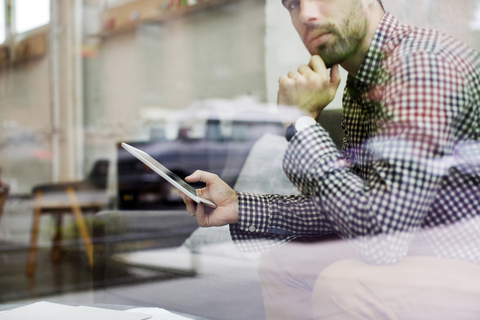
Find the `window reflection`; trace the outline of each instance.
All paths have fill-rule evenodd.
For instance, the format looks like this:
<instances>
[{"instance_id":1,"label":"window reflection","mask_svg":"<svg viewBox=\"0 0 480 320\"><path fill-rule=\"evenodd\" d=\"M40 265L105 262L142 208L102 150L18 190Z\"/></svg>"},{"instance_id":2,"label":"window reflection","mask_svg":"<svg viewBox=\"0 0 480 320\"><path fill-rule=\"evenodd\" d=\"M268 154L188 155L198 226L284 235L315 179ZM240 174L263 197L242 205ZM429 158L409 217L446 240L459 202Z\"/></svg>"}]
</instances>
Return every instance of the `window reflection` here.
<instances>
[{"instance_id":1,"label":"window reflection","mask_svg":"<svg viewBox=\"0 0 480 320\"><path fill-rule=\"evenodd\" d=\"M279 113L265 104L258 103L252 97L241 97L231 100L225 99L205 100L200 103L194 103L189 108L177 112L169 117L165 122L171 126L165 126L163 122L156 125L150 123L151 131L149 141L127 141L128 144L135 146L146 152L181 178L185 178L196 170L202 170L215 173L231 186L234 186L252 148L264 135L269 134L282 137L285 129L280 119ZM183 207L183 202L178 191L167 182L117 145L118 198L119 208L133 210L179 208ZM294 119L301 114L298 110L291 108L285 108L282 112L284 117ZM177 137L173 139L158 139L158 135ZM177 133L159 134L164 130L172 131L177 128ZM202 183L194 185L202 188Z\"/></svg>"}]
</instances>

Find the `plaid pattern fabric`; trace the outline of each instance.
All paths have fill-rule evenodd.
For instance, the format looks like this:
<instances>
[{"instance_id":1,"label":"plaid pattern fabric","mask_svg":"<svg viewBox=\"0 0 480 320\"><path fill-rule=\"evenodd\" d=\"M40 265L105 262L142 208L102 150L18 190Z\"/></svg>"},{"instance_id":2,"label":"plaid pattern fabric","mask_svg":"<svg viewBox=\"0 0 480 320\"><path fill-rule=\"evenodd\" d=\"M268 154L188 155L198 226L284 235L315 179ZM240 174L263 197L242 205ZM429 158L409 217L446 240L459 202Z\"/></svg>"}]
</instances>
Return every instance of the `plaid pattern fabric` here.
<instances>
[{"instance_id":1,"label":"plaid pattern fabric","mask_svg":"<svg viewBox=\"0 0 480 320\"><path fill-rule=\"evenodd\" d=\"M392 263L407 254L412 240L421 240L438 256L480 262L480 108L480 58L477 53L460 42L438 32L403 25L387 12L378 27L370 48L356 77L348 77L343 99L344 118L342 125L344 133L344 145L341 155L336 149L328 134L320 125L312 126L296 134L291 141L284 157L284 171L302 194L297 196L256 195L239 193L239 223L230 226L231 235L240 250L267 250L301 235L317 235L334 232L347 239L351 239L365 258L376 263Z\"/></svg>"}]
</instances>

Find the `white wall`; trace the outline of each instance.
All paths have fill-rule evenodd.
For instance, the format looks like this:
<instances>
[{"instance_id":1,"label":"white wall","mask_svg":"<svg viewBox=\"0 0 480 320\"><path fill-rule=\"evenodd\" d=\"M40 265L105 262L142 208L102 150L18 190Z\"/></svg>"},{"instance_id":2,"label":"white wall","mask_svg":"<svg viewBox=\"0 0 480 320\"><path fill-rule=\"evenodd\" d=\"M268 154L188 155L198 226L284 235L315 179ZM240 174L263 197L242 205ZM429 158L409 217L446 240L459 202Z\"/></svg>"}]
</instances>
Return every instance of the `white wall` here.
<instances>
[{"instance_id":1,"label":"white wall","mask_svg":"<svg viewBox=\"0 0 480 320\"><path fill-rule=\"evenodd\" d=\"M50 177L50 161L51 157L50 148L50 107L48 73L48 59L44 58L21 65L14 69L6 69L0 70L0 166L2 170L2 178L10 184L13 193L29 193L31 184L47 181Z\"/></svg>"}]
</instances>

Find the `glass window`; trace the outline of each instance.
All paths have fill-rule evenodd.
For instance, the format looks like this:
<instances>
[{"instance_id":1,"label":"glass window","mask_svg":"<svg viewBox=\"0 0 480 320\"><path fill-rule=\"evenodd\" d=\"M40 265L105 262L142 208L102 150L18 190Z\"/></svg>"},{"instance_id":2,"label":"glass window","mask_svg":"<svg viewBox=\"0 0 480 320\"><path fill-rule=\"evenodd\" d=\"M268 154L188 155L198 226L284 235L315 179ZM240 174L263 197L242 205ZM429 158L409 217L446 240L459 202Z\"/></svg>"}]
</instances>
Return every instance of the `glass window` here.
<instances>
[{"instance_id":1,"label":"glass window","mask_svg":"<svg viewBox=\"0 0 480 320\"><path fill-rule=\"evenodd\" d=\"M15 29L16 33L23 33L27 31L31 30L49 23L50 19L50 0L16 0L15 5Z\"/></svg>"},{"instance_id":2,"label":"glass window","mask_svg":"<svg viewBox=\"0 0 480 320\"><path fill-rule=\"evenodd\" d=\"M2 311L39 301L37 318L47 319L50 312L91 312L90 317L111 320L125 317L76 306L88 306L119 310L150 306L135 311L154 315L154 319L315 319L312 306L326 312L318 317L340 319L344 311L407 315L407 306L441 306L443 319L458 319L450 311L472 316L480 304L468 305L468 301L480 301L480 213L473 194L480 193L480 143L469 138L480 136L480 102L468 104L457 88L476 97L474 84L465 89L455 85L466 76L475 80L473 59L468 61L460 46L454 48L434 47L433 33L422 31L403 34L412 27L386 28L402 34L403 48L392 42L390 60L371 80L382 81L362 96L348 87L347 93L367 103L368 113L356 113L361 108L346 108L347 121L343 121L342 94L348 74L343 70L337 96L321 114L318 128L304 131L288 144L284 129L305 113L298 108L277 103L280 76L307 64L312 57L301 40L319 43L336 51L334 43L351 30L343 21L353 14L353 27L362 25L363 17L380 17L379 6L349 6L350 0L286 0L290 7L303 3L309 5L312 30L299 29L299 36L281 0L0 0L0 71L0 320L21 318ZM195 217L189 215L179 190L122 147L122 141L145 152L182 179L199 169L215 174L235 191L266 196L242 196L239 223L228 227L200 228ZM386 9L403 24L440 29L480 50L480 0L383 0ZM355 144L343 154L333 149L343 145L344 131L362 139L366 130L385 134ZM372 231L392 230L379 238L363 237L377 215L363 208L381 206L388 199ZM404 62L419 62L403 56L403 51L423 56L409 81L394 70L409 73ZM320 37L323 13L329 14L327 30L340 33ZM384 266L369 266L367 262L391 262L407 252L408 260ZM322 233L348 230L348 242ZM412 218L423 226L438 224L440 233L416 227ZM223 198L213 190L199 190L204 198ZM411 213L417 199L418 209L434 204L426 214ZM386 98L400 101L393 111L382 104ZM283 170L284 157L287 171L302 187L298 191ZM429 60L434 50L449 59L442 69L442 58ZM282 242L293 235L306 236L288 244ZM399 232L402 224L420 233ZM398 89L386 80L397 75ZM207 186L201 181L191 184L196 190ZM449 199L457 199L466 191L457 208ZM429 51L428 56L414 50L414 45ZM416 286L415 275L422 275L422 287ZM456 44L440 35L438 43ZM439 276L441 287L427 276ZM305 143L315 145L315 150L301 148ZM468 258L476 263L445 258ZM411 106L405 101L414 99L418 105ZM415 93L407 97L406 86ZM321 300L310 307L311 298ZM258 249L274 249L261 254ZM453 49L457 57L447 55Z\"/></svg>"}]
</instances>

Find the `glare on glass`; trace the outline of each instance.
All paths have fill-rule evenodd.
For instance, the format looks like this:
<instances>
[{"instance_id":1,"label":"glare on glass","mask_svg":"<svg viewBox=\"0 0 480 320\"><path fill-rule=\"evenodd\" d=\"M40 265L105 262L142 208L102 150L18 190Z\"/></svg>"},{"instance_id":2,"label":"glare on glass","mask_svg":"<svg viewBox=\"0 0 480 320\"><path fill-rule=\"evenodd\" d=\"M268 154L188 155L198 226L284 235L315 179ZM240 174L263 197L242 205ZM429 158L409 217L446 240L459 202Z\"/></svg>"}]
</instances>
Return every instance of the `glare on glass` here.
<instances>
[{"instance_id":1,"label":"glare on glass","mask_svg":"<svg viewBox=\"0 0 480 320\"><path fill-rule=\"evenodd\" d=\"M50 0L15 0L15 27L16 33L22 33L31 30L49 23L50 19Z\"/></svg>"}]
</instances>

